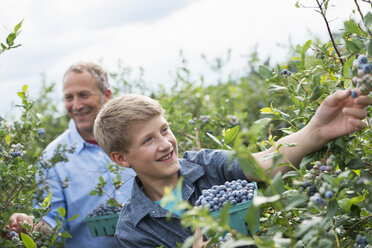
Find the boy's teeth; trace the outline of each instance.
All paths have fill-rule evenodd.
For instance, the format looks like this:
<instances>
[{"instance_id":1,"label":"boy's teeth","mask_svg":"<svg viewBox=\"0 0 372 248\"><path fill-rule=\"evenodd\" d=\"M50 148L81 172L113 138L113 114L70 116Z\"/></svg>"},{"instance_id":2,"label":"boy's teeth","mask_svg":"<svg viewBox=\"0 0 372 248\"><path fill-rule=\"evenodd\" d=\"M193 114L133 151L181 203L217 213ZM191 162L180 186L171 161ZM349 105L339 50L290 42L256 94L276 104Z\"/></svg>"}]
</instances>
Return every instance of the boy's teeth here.
<instances>
[{"instance_id":1,"label":"boy's teeth","mask_svg":"<svg viewBox=\"0 0 372 248\"><path fill-rule=\"evenodd\" d=\"M158 160L160 160L161 161L169 159L171 157L172 153L169 153L168 155Z\"/></svg>"}]
</instances>

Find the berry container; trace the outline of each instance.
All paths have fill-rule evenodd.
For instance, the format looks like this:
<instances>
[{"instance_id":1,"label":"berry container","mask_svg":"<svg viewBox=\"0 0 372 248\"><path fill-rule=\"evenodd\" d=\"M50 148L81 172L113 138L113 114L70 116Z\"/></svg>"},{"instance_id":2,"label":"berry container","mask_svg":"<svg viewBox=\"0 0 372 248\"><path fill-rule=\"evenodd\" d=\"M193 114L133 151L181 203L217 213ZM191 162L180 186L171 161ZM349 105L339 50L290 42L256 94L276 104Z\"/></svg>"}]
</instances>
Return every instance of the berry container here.
<instances>
[{"instance_id":1,"label":"berry container","mask_svg":"<svg viewBox=\"0 0 372 248\"><path fill-rule=\"evenodd\" d=\"M85 218L84 220L88 227L92 236L94 237L101 236L113 236L115 232L118 219L119 215L119 213L117 214L107 215Z\"/></svg>"},{"instance_id":2,"label":"berry container","mask_svg":"<svg viewBox=\"0 0 372 248\"><path fill-rule=\"evenodd\" d=\"M229 211L229 225L234 229L243 234L248 235L249 231L247 225L245 221L245 218L247 211L252 204L254 200L248 200L248 201L230 206ZM221 209L217 211L213 211L209 214L215 219L218 219L221 213ZM256 216L257 220L256 231L258 231L259 223L259 215ZM254 196L258 195L257 194L257 185L258 184L254 183L256 187L254 191Z\"/></svg>"}]
</instances>

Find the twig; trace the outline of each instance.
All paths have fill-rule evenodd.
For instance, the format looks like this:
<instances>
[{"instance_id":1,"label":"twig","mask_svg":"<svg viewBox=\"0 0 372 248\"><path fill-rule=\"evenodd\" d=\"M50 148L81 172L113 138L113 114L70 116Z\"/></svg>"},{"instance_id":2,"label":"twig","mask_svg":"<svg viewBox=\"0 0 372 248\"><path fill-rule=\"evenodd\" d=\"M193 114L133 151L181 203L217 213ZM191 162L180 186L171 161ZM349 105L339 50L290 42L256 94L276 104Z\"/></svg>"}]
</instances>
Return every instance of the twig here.
<instances>
[{"instance_id":1,"label":"twig","mask_svg":"<svg viewBox=\"0 0 372 248\"><path fill-rule=\"evenodd\" d=\"M357 7L357 9L361 17L363 23L367 31L370 36L371 37L372 37L372 33L371 32L368 28L365 23L364 17L362 13L359 5L357 1L358 0L354 0L355 3Z\"/></svg>"},{"instance_id":2,"label":"twig","mask_svg":"<svg viewBox=\"0 0 372 248\"><path fill-rule=\"evenodd\" d=\"M306 93L306 94L305 98L307 95L311 95L309 93L303 86L295 77L291 76L289 76L295 80Z\"/></svg>"},{"instance_id":3,"label":"twig","mask_svg":"<svg viewBox=\"0 0 372 248\"><path fill-rule=\"evenodd\" d=\"M360 224L368 219L372 217L372 215L370 215L362 219L349 228L348 231L341 236L340 239L346 236L346 234L347 234L356 226Z\"/></svg>"},{"instance_id":4,"label":"twig","mask_svg":"<svg viewBox=\"0 0 372 248\"><path fill-rule=\"evenodd\" d=\"M196 137L196 144L197 148L196 146L197 151L200 151L201 148L200 143L199 137L198 130L197 128L193 129L195 130L195 135L196 133L195 139Z\"/></svg>"},{"instance_id":5,"label":"twig","mask_svg":"<svg viewBox=\"0 0 372 248\"><path fill-rule=\"evenodd\" d=\"M319 2L319 0L316 0L318 7L323 18L326 24L327 30L331 39L332 43L333 46L339 58L341 65L344 66L344 62L343 61L340 53L337 47L333 36L330 29L328 19L327 21L326 15L322 6Z\"/></svg>"}]
</instances>

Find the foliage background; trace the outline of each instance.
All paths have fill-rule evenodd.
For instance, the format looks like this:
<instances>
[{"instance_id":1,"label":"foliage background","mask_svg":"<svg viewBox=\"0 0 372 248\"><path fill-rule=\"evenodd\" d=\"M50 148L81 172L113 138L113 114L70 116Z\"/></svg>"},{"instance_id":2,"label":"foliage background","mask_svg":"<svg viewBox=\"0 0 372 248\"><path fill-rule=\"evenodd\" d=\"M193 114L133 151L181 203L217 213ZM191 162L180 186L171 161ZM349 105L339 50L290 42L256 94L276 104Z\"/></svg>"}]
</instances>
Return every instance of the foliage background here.
<instances>
[{"instance_id":1,"label":"foliage background","mask_svg":"<svg viewBox=\"0 0 372 248\"><path fill-rule=\"evenodd\" d=\"M158 100L166 110L167 117L179 143L180 152L205 148L218 148L231 149L240 161L244 170L255 175L262 175L262 171L253 165L249 153L260 151L272 145L274 140L301 129L308 122L323 99L335 90L355 87L352 80L359 73L353 66L353 61L361 54L372 56L371 30L372 12L361 13L355 0L356 8L345 22L344 29L331 32L329 42L321 42L314 38L303 44L294 46L290 51L291 59L280 64L270 64L269 59L261 61L255 52L247 60L250 70L247 76L225 81L217 80L216 84L205 86L203 77L193 82L186 57L180 52L180 64L174 72L174 82L172 86L151 90L141 78L132 79L129 69L118 64L117 70L110 73L114 96L124 92L134 92L149 95ZM233 247L244 244L255 244L260 247L355 247L357 235L366 236L370 243L372 202L371 197L372 135L370 118L369 127L358 133L332 141L323 149L304 158L298 170L274 179L263 177L264 183L260 185L258 201L248 210L246 220L254 235L247 237L238 234L221 247ZM56 114L59 99L54 99L55 84L44 82L38 96L29 96L27 86L20 91L22 117L11 123L0 117L0 177L1 181L0 226L2 230L1 246L13 247L51 246L59 236L68 237L68 234L60 234L60 225L48 238L37 233L31 235L30 241L26 238L11 241L6 238L5 223L13 212L33 213L35 217L42 216L48 208L48 200L39 211L32 208L32 198L35 191L34 174L37 170L36 164L40 162L40 156L44 147L67 127L68 117L64 114ZM207 212L194 210L182 217L186 226L201 226L203 231L214 233L212 243L218 243L218 237L230 230L225 219L213 220ZM318 192L324 186L335 195L327 200L322 194L323 203L318 204L312 200L308 187L302 187L304 181L316 186ZM209 62L211 70L219 74L228 60L228 56L224 59L219 58ZM325 20L325 29L328 24L326 13L329 1L315 1L318 5L317 13ZM313 166L318 163L332 166L331 172L315 172ZM253 232L254 218L259 211L261 216L259 233ZM13 41L17 36L20 26L16 26L12 40L2 52L14 47ZM239 125L239 134L232 136L227 130ZM65 158L61 152L48 166ZM291 75L281 74L283 70L291 71ZM274 158L280 158L280 153L273 153ZM21 152L17 157L11 154L16 151ZM190 246L191 238L183 246ZM197 214L200 218L190 218Z\"/></svg>"}]
</instances>

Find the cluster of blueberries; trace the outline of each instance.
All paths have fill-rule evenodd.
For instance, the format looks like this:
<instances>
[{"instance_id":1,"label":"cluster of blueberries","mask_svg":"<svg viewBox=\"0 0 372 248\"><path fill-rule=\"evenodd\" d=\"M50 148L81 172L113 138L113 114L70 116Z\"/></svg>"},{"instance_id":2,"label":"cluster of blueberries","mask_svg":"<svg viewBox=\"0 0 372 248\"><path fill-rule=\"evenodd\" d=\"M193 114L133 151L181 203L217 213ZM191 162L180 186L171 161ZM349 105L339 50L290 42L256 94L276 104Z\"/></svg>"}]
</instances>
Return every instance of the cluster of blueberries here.
<instances>
[{"instance_id":1,"label":"cluster of blueberries","mask_svg":"<svg viewBox=\"0 0 372 248\"><path fill-rule=\"evenodd\" d=\"M368 241L366 237L367 236L357 235L356 239L356 243L354 245L355 248L364 248L368 245Z\"/></svg>"},{"instance_id":2,"label":"cluster of blueberries","mask_svg":"<svg viewBox=\"0 0 372 248\"><path fill-rule=\"evenodd\" d=\"M291 75L291 72L286 69L284 69L281 71L281 75L285 78Z\"/></svg>"},{"instance_id":3,"label":"cluster of blueberries","mask_svg":"<svg viewBox=\"0 0 372 248\"><path fill-rule=\"evenodd\" d=\"M354 86L359 88L362 94L363 94L372 88L372 73L371 75L372 69L372 65L368 62L368 58L364 55L359 55L358 58L353 61L353 66L357 71L357 75L359 76L353 77L352 81ZM351 94L354 98L357 96L355 92Z\"/></svg>"},{"instance_id":4,"label":"cluster of blueberries","mask_svg":"<svg viewBox=\"0 0 372 248\"><path fill-rule=\"evenodd\" d=\"M256 186L254 183L249 183L245 180L239 180L234 180L230 182L227 182L223 185L215 185L211 188L206 190L202 190L202 193L198 199L195 203L196 206L201 206L206 207L212 211L216 211L221 209L228 201L232 205L245 202L253 199Z\"/></svg>"},{"instance_id":5,"label":"cluster of blueberries","mask_svg":"<svg viewBox=\"0 0 372 248\"><path fill-rule=\"evenodd\" d=\"M333 167L335 166L334 157L333 155L326 161L326 165L319 161L317 161L311 170L311 173L305 174L305 179L302 184L303 189L309 193L310 199L309 204L308 202L308 207L312 207L314 203L318 206L321 207L325 206L326 202L326 199L330 199L334 197L334 193L331 185L327 183L327 182L323 180L323 174L327 174L331 172Z\"/></svg>"},{"instance_id":6,"label":"cluster of blueberries","mask_svg":"<svg viewBox=\"0 0 372 248\"><path fill-rule=\"evenodd\" d=\"M24 156L26 152L22 149L24 148L22 144L18 143L19 144L13 144L11 145L11 149L9 151L10 155L14 158Z\"/></svg>"},{"instance_id":7,"label":"cluster of blueberries","mask_svg":"<svg viewBox=\"0 0 372 248\"><path fill-rule=\"evenodd\" d=\"M93 210L86 216L89 218L100 216L117 214L121 212L122 207L118 206L113 206L106 203L100 203L98 207Z\"/></svg>"}]
</instances>

